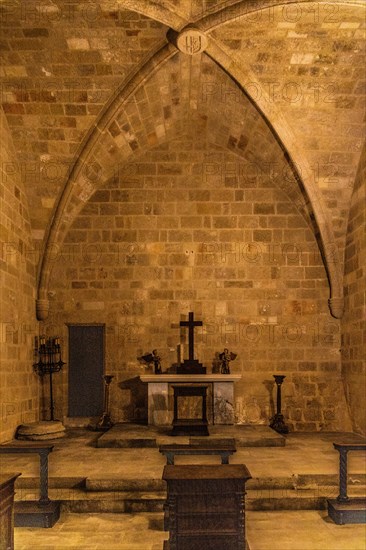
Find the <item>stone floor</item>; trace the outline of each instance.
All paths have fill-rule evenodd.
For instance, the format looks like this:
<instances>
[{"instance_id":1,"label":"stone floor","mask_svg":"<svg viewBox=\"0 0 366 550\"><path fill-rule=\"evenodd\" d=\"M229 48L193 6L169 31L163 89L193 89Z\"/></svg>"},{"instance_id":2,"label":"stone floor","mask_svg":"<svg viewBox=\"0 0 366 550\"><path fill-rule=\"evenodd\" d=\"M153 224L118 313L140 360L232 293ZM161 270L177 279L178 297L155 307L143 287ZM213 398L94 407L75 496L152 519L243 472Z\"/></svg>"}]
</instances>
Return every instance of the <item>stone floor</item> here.
<instances>
[{"instance_id":1,"label":"stone floor","mask_svg":"<svg viewBox=\"0 0 366 550\"><path fill-rule=\"evenodd\" d=\"M286 442L286 438L282 435L276 432L267 426L261 425L254 426L248 425L209 425L209 437L205 436L174 436L173 439L171 434L172 430L171 426L150 426L126 423L124 424L117 424L98 438L97 444L98 448L127 447L152 447L161 445L174 443L185 444L193 443L198 444L203 443L204 445L213 443L222 444L235 440L236 447L269 447L284 446Z\"/></svg>"},{"instance_id":2,"label":"stone floor","mask_svg":"<svg viewBox=\"0 0 366 550\"><path fill-rule=\"evenodd\" d=\"M142 513L138 514L63 514L58 523L51 529L15 528L15 550L62 550L67 549L90 550L162 550L163 541L168 536L162 529L162 514L154 513ZM337 526L328 520L326 512L318 511L283 511L281 512L248 512L246 520L247 528L247 539L251 550L366 550L366 525L351 525Z\"/></svg>"},{"instance_id":3,"label":"stone floor","mask_svg":"<svg viewBox=\"0 0 366 550\"><path fill-rule=\"evenodd\" d=\"M163 540L168 536L162 529L162 512L118 513L67 513L63 510L60 521L52 529L15 528L15 550L64 549L113 550L162 550ZM66 438L54 441L55 449L50 455L50 484L84 479L95 480L121 479L128 480L160 480L165 461L156 448L96 448L96 439L101 435L85 430L71 430ZM366 550L366 525L337 526L328 518L325 510L280 510L270 511L247 511L247 537L251 550ZM275 485L281 479L299 479L303 476L316 485L318 479L334 477L338 472L338 453L333 449L332 441L345 439L346 434L324 433L313 434L296 433L286 436L286 446L266 447L240 447L231 459L231 463L245 463L254 478L272 480ZM28 455L0 455L1 472L22 472L23 484L38 476L38 458ZM349 472L355 482L365 486L365 457L358 453L349 453ZM179 457L176 462L202 463L203 457ZM218 457L204 457L205 463L218 463ZM337 488L332 486L332 496Z\"/></svg>"},{"instance_id":4,"label":"stone floor","mask_svg":"<svg viewBox=\"0 0 366 550\"><path fill-rule=\"evenodd\" d=\"M101 477L111 475L121 475L125 478L141 477L141 469L144 473L142 477L161 479L162 471L165 461L164 457L154 448L96 448L96 442L102 434L81 429L69 430L67 437L49 442L54 445L54 450L49 456L49 477ZM338 452L334 450L332 442L346 439L346 434L338 433L293 433L286 436L286 445L277 447L239 447L230 460L234 464L245 463L253 477L269 476L277 477L301 474L338 474ZM38 455L0 455L2 472L21 471L23 477L38 475ZM365 472L365 457L360 453L349 453L349 472ZM178 457L175 463L186 462L202 462L202 457ZM205 463L217 463L217 457L205 457ZM179 442L176 437L173 442Z\"/></svg>"}]
</instances>

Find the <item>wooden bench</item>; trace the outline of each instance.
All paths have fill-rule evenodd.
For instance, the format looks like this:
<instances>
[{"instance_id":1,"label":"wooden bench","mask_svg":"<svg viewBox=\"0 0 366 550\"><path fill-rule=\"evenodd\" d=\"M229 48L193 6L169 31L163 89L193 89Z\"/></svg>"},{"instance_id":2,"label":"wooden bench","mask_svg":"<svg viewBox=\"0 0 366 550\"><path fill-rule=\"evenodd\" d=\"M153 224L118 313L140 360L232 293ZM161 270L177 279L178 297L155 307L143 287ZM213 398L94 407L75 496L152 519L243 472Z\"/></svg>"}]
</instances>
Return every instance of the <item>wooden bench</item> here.
<instances>
[{"instance_id":1,"label":"wooden bench","mask_svg":"<svg viewBox=\"0 0 366 550\"><path fill-rule=\"evenodd\" d=\"M358 443L333 443L334 448L339 451L339 494L337 498L328 500L328 513L335 523L340 525L348 523L366 523L366 497L350 498L347 494L347 455L349 451L366 451L366 442Z\"/></svg>"},{"instance_id":2,"label":"wooden bench","mask_svg":"<svg viewBox=\"0 0 366 550\"><path fill-rule=\"evenodd\" d=\"M55 446L37 441L26 444L23 442L20 444L14 442L0 445L0 454L38 454L40 459L39 469L40 475L40 497L38 501L19 501L15 503L15 526L46 527L52 527L60 517L60 507L59 502L51 501L48 496L48 456Z\"/></svg>"},{"instance_id":3,"label":"wooden bench","mask_svg":"<svg viewBox=\"0 0 366 550\"><path fill-rule=\"evenodd\" d=\"M14 485L17 478L20 474L19 473L5 474L0 473L0 547L3 549L10 550L14 550L14 512L13 508L14 500Z\"/></svg>"},{"instance_id":4,"label":"wooden bench","mask_svg":"<svg viewBox=\"0 0 366 550\"><path fill-rule=\"evenodd\" d=\"M174 465L174 459L175 455L221 455L221 464L229 464L229 456L236 452L236 448L235 445L200 446L194 445L188 445L171 444L167 445L159 445L159 452L166 456L167 461L167 465Z\"/></svg>"}]
</instances>

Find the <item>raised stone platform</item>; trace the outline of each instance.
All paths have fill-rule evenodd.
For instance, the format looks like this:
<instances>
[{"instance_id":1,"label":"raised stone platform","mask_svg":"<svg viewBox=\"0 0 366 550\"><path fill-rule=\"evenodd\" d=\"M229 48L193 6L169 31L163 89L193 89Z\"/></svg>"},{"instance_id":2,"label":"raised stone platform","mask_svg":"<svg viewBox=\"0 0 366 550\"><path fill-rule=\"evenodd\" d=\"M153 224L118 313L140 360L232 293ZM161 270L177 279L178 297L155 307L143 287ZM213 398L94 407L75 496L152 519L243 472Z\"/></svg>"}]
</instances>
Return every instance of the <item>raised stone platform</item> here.
<instances>
[{"instance_id":1,"label":"raised stone platform","mask_svg":"<svg viewBox=\"0 0 366 550\"><path fill-rule=\"evenodd\" d=\"M54 441L55 451L51 455L51 475L49 479L49 497L60 502L62 512L95 513L119 513L118 523L123 513L135 514L161 512L166 498L165 484L161 478L166 459L154 448L133 448L136 444L117 448L96 448L96 440L108 435L80 429L68 430L67 437ZM334 450L332 442L337 438L353 441L358 438L354 434L316 433L290 433L284 437L263 426L222 426L224 434L215 434L214 445L230 439L229 435L238 429L243 444L245 434L247 447L236 444L237 450L230 459L231 463L246 464L252 472L253 479L248 481L246 503L249 511L323 510L326 515L327 499L334 498L338 495L338 453ZM38 464L21 455L3 455L1 460L3 472L23 471L16 483L16 501L22 501L38 498L39 492L39 479ZM354 498L366 495L366 475L364 471L364 458L354 453L350 458L348 481L348 495ZM149 439L150 446L153 434L148 426L121 424L109 432L109 436L118 437L118 430L123 427L127 439L133 432L141 438ZM177 463L206 464L218 465L218 457L187 456L177 458ZM158 433L155 439L177 444L181 441L189 442L189 438L160 437ZM212 439L211 435L200 440L206 446ZM273 447L274 437L282 443ZM193 442L199 445L199 438L192 438ZM258 442L261 433L264 439Z\"/></svg>"},{"instance_id":2,"label":"raised stone platform","mask_svg":"<svg viewBox=\"0 0 366 550\"><path fill-rule=\"evenodd\" d=\"M286 438L266 426L224 425L215 426L210 426L210 436L202 438L198 436L171 436L172 426L150 426L126 423L124 424L117 424L99 438L97 442L97 448L125 448L148 447L158 447L161 445L174 443L187 444L222 445L235 443L236 447L276 447L285 446Z\"/></svg>"}]
</instances>

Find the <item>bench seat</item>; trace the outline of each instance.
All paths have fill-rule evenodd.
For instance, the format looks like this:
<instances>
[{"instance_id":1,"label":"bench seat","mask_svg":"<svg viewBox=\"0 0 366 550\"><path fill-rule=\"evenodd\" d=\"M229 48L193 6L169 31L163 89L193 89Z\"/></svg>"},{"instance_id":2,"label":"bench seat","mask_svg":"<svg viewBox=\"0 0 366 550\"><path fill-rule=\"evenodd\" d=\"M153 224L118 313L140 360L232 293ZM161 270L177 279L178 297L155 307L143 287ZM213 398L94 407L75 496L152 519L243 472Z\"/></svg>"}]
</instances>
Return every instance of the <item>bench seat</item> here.
<instances>
[{"instance_id":1,"label":"bench seat","mask_svg":"<svg viewBox=\"0 0 366 550\"><path fill-rule=\"evenodd\" d=\"M229 464L229 456L236 452L236 448L235 445L200 446L194 445L186 445L173 444L169 445L159 445L159 452L166 456L168 465L173 465L175 455L221 455L221 464Z\"/></svg>"}]
</instances>

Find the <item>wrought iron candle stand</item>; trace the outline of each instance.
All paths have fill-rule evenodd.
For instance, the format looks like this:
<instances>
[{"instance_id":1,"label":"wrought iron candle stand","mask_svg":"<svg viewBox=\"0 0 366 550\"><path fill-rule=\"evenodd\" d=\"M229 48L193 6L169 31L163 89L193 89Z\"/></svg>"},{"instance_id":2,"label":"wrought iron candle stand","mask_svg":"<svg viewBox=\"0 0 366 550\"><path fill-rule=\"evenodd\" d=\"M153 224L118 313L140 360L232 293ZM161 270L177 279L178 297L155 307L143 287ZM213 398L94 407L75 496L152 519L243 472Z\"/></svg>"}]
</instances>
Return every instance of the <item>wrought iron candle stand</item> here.
<instances>
[{"instance_id":1,"label":"wrought iron candle stand","mask_svg":"<svg viewBox=\"0 0 366 550\"><path fill-rule=\"evenodd\" d=\"M277 386L277 412L271 420L270 427L279 433L287 434L289 432L289 428L285 423L284 417L281 412L281 386L285 377L284 375L273 375L275 379L275 382Z\"/></svg>"},{"instance_id":2,"label":"wrought iron candle stand","mask_svg":"<svg viewBox=\"0 0 366 550\"><path fill-rule=\"evenodd\" d=\"M58 337L46 339L44 335L40 337L38 346L38 337L35 338L35 354L38 359L37 363L33 363L33 368L38 375L42 377L47 374L49 374L50 404L50 420L54 421L53 385L52 378L53 374L60 371L65 363L62 361L60 341Z\"/></svg>"},{"instance_id":3,"label":"wrought iron candle stand","mask_svg":"<svg viewBox=\"0 0 366 550\"><path fill-rule=\"evenodd\" d=\"M104 411L102 415L97 424L96 429L100 431L106 430L110 428L114 425L111 419L109 409L109 395L110 385L114 376L112 375L103 375L104 383Z\"/></svg>"}]
</instances>

